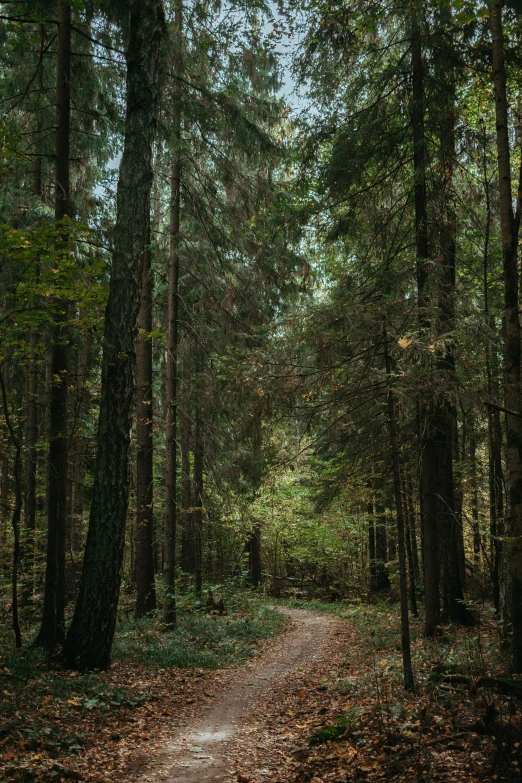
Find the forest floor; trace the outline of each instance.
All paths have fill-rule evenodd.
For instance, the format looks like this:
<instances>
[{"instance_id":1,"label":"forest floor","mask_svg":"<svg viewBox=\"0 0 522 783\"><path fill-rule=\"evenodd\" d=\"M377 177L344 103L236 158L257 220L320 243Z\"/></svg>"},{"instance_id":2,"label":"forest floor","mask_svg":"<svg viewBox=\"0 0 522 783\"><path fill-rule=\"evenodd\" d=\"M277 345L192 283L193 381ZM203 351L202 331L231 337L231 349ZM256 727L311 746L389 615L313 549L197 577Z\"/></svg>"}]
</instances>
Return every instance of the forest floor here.
<instances>
[{"instance_id":1,"label":"forest floor","mask_svg":"<svg viewBox=\"0 0 522 783\"><path fill-rule=\"evenodd\" d=\"M505 676L505 661L499 651L498 630L487 608L475 607L478 625L470 629L444 627L435 642L423 639L421 620L412 620L412 649L417 687L416 693L403 692L397 606L380 603L299 604L300 608L280 607L279 612L254 601L250 608L231 616L193 619L167 642L153 625L120 630L115 650L115 663L109 672L81 676L50 668L41 661L2 657L0 667L0 781L87 781L94 783L187 783L219 781L234 783L374 783L503 782L522 783L522 701L513 693L500 693L492 677Z\"/></svg>"},{"instance_id":2,"label":"forest floor","mask_svg":"<svg viewBox=\"0 0 522 783\"><path fill-rule=\"evenodd\" d=\"M286 728L287 716L284 706L290 694L299 689L306 683L321 681L331 669L332 650L343 649L347 638L347 627L338 619L320 612L299 609L283 608L279 610L293 621L291 629L272 642L266 651L242 671L234 671L214 680L212 696L215 703L209 707L198 705L188 714L183 714L183 728L172 735L168 727L165 733L165 749L143 766L136 778L145 783L195 783L199 781L252 780L270 780L286 762L287 748L274 745L265 734L265 720L268 714L276 715Z\"/></svg>"},{"instance_id":3,"label":"forest floor","mask_svg":"<svg viewBox=\"0 0 522 783\"><path fill-rule=\"evenodd\" d=\"M189 713L184 710L175 730L165 725L159 736L163 748L149 755L149 749L126 770L121 780L143 783L190 783L220 781L234 783L346 783L400 781L477 783L484 781L508 781L522 783L521 763L522 719L521 703L512 696L498 695L492 687L481 687L481 678L504 672L498 654L498 630L483 616L477 629L446 628L436 642L423 640L421 621L413 621L414 651L418 688L413 695L403 692L400 652L396 607L357 606L344 611L338 606L321 606L322 611L281 608L293 625L243 671L225 674L212 682L215 704L195 703Z\"/></svg>"}]
</instances>

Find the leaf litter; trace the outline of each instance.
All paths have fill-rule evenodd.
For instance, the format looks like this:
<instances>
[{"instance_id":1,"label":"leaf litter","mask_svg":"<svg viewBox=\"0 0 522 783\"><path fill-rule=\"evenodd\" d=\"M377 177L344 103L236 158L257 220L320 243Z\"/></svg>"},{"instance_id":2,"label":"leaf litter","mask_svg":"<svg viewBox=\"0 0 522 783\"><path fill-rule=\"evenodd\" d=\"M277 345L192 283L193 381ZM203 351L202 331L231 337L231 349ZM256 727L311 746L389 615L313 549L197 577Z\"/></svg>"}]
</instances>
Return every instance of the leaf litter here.
<instances>
[{"instance_id":1,"label":"leaf litter","mask_svg":"<svg viewBox=\"0 0 522 783\"><path fill-rule=\"evenodd\" d=\"M371 607L340 618L323 613L294 611L292 626L270 641L257 644L262 653L246 666L218 670L161 668L129 661L118 662L109 672L84 677L57 671L20 685L9 668L0 669L4 705L8 700L12 709L0 725L0 768L2 781L83 781L95 783L200 779L245 783L370 783L407 781L457 783L522 783L522 702L516 695L497 692L493 679L503 674L503 661L498 655L498 630L493 622L483 621L480 630L446 627L437 641L423 640L420 621L413 622L417 691L409 695L402 690L396 611ZM210 746L196 739L210 718L217 730L223 705L227 711L223 736ZM314 618L304 634L299 617ZM386 629L380 637L374 628Z\"/></svg>"},{"instance_id":2,"label":"leaf litter","mask_svg":"<svg viewBox=\"0 0 522 783\"><path fill-rule=\"evenodd\" d=\"M498 783L522 783L520 750L522 743L522 705L519 699L479 685L485 674L502 675L504 662L498 654L498 627L483 617L479 628L444 627L436 641L423 639L421 620L413 620L413 650L417 681L416 693L405 693L402 684L397 610L385 606L356 608L343 619L317 613L313 639L293 666L291 651L296 645L296 628L281 637L253 666L262 667L285 651L291 668L271 678L263 675L264 689L249 688L248 707L236 719L233 732L224 740L212 763L194 772L176 775L176 759L181 760L182 750L173 739L167 749L171 764L165 771L165 754L159 758L165 775L160 777L155 759L135 778L143 783L161 781L225 781L229 783L377 783L384 780L393 783ZM221 699L232 684L229 680Z\"/></svg>"}]
</instances>

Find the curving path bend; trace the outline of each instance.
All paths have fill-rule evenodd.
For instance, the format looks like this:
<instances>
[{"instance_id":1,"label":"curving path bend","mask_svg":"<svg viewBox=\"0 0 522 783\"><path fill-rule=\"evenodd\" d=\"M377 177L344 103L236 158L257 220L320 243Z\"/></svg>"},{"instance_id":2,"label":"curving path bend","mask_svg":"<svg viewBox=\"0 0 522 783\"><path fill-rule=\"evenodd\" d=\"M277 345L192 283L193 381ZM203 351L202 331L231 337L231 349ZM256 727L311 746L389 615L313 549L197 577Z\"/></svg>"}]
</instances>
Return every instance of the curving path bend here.
<instances>
[{"instance_id":1,"label":"curving path bend","mask_svg":"<svg viewBox=\"0 0 522 783\"><path fill-rule=\"evenodd\" d=\"M234 678L211 706L203 706L200 716L169 741L163 752L149 760L137 779L141 783L210 783L228 780L233 770L229 751L231 745L248 726L248 719L257 716L268 696L277 700L278 691L284 692L285 678L299 670L304 683L311 669L320 664L328 664L340 621L322 613L299 609L279 609L293 620L290 632L272 640L264 654L250 663L249 668L236 671ZM255 743L255 737L249 737L250 742Z\"/></svg>"}]
</instances>

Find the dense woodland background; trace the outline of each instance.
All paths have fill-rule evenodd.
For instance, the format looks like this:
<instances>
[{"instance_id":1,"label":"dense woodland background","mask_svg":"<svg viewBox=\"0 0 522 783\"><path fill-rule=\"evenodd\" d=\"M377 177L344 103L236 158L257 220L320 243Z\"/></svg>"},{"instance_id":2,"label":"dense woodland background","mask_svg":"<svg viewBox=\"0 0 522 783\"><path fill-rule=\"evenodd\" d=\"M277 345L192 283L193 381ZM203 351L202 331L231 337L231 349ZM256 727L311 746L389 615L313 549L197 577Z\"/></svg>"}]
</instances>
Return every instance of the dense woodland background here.
<instances>
[{"instance_id":1,"label":"dense woodland background","mask_svg":"<svg viewBox=\"0 0 522 783\"><path fill-rule=\"evenodd\" d=\"M276 597L366 599L379 594L400 602L405 687L414 688L408 618L422 612L425 635L438 635L442 623L474 625L481 604L492 602L514 673L522 673L522 433L519 234L522 205L520 4L455 0L397 2L324 0L281 4L205 0L14 1L0 3L1 192L0 213L0 549L2 605L12 616L16 647L36 645L61 654L66 667L107 669L118 613L155 614L160 633L169 633L186 607L218 610L227 585L247 585Z\"/></svg>"}]
</instances>

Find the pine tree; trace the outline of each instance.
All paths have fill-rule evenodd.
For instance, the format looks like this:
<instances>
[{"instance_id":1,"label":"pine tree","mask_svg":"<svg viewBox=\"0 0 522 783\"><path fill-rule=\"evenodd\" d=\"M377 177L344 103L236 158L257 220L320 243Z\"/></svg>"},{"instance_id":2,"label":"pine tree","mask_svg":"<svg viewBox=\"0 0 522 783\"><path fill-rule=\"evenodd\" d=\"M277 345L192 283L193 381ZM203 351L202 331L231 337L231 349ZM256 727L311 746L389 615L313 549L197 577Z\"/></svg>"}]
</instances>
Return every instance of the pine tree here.
<instances>
[{"instance_id":1,"label":"pine tree","mask_svg":"<svg viewBox=\"0 0 522 783\"><path fill-rule=\"evenodd\" d=\"M128 468L129 436L135 400L135 345L140 298L141 266L147 242L152 178L152 150L155 136L159 58L164 22L161 0L132 3L127 61L127 102L125 143L118 185L117 214L109 300L106 308L97 461L89 527L79 593L74 615L64 644L64 657L67 665L78 669L105 668L109 665L119 596L128 495Z\"/></svg>"}]
</instances>

